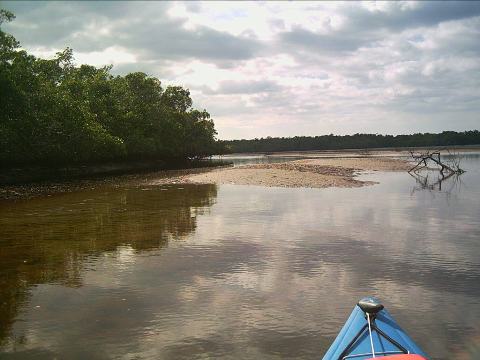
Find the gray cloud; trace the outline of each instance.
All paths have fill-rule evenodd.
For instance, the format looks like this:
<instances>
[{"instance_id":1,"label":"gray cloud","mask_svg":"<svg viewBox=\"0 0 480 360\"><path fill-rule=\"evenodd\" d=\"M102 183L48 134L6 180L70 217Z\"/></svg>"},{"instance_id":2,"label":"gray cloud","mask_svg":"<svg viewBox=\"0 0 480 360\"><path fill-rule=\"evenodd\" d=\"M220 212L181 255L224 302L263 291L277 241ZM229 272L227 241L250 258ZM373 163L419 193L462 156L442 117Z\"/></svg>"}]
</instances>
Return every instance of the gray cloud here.
<instances>
[{"instance_id":1,"label":"gray cloud","mask_svg":"<svg viewBox=\"0 0 480 360\"><path fill-rule=\"evenodd\" d=\"M429 1L419 2L412 8L405 7L401 2L393 3L390 11L379 13L369 11L364 8L358 7L349 7L345 13L349 18L349 28L358 30L383 28L395 31L400 31L408 28L433 26L446 21L456 20L473 17L480 15L480 3L469 1L444 1L440 2Z\"/></svg>"},{"instance_id":2,"label":"gray cloud","mask_svg":"<svg viewBox=\"0 0 480 360\"><path fill-rule=\"evenodd\" d=\"M135 32L126 34L127 38L121 43L130 47L137 48L145 52L144 57L153 58L161 57L174 59L185 58L198 58L208 60L212 62L234 60L243 60L251 58L260 50L260 45L256 40L233 36L227 33L218 31L204 27L198 28L195 32L191 31L186 31L181 28L183 22L178 21L161 24L150 24Z\"/></svg>"},{"instance_id":3,"label":"gray cloud","mask_svg":"<svg viewBox=\"0 0 480 360\"><path fill-rule=\"evenodd\" d=\"M24 2L17 2L5 1L2 6L11 11L16 15L16 20L11 24L6 25L7 30L11 30L24 46L72 46L71 42L75 42L74 36L77 32L85 29L94 22L103 23L124 17L128 12L128 3L124 2L113 3L95 2L50 2L46 1Z\"/></svg>"},{"instance_id":4,"label":"gray cloud","mask_svg":"<svg viewBox=\"0 0 480 360\"><path fill-rule=\"evenodd\" d=\"M300 47L316 51L322 53L353 51L373 41L371 38L362 38L355 34L353 34L342 32L325 35L316 33L300 27L296 27L290 31L284 32L279 35L279 42L294 47Z\"/></svg>"},{"instance_id":5,"label":"gray cloud","mask_svg":"<svg viewBox=\"0 0 480 360\"><path fill-rule=\"evenodd\" d=\"M5 7L13 11L17 16L15 22L7 26L7 30L11 30L24 46L50 46L62 48L69 46L75 50L83 52L100 51L114 45L124 47L132 51L143 60L168 59L181 59L196 58L219 64L252 58L261 48L260 42L250 37L236 36L204 26L200 26L193 30L189 30L184 27L186 20L169 18L166 13L171 4L166 2L50 2L18 3L6 2Z\"/></svg>"},{"instance_id":6,"label":"gray cloud","mask_svg":"<svg viewBox=\"0 0 480 360\"><path fill-rule=\"evenodd\" d=\"M387 7L382 10L373 11L353 2L346 3L339 11L347 20L346 26L351 30L366 31L373 29L388 29L392 31L400 31L411 28L435 26L442 22L465 19L480 15L480 3L473 1L401 1L397 2L389 2ZM311 6L307 9L309 13L325 10L323 4L319 3L319 5Z\"/></svg>"},{"instance_id":7,"label":"gray cloud","mask_svg":"<svg viewBox=\"0 0 480 360\"><path fill-rule=\"evenodd\" d=\"M419 2L415 8L404 8L402 3L390 3L390 9L382 12L371 11L356 4L348 4L343 10L342 14L345 18L345 23L341 29L333 30L328 33L320 33L297 26L288 31L280 32L278 36L279 46L286 45L289 50L296 47L304 48L321 53L329 53L354 51L363 46L372 46L377 42L387 37L389 33L397 33L409 29L414 29L420 27L430 27L435 26L443 22L470 18L480 16L480 2L435 2ZM455 44L459 46L480 48L477 38L469 38L458 38Z\"/></svg>"}]
</instances>

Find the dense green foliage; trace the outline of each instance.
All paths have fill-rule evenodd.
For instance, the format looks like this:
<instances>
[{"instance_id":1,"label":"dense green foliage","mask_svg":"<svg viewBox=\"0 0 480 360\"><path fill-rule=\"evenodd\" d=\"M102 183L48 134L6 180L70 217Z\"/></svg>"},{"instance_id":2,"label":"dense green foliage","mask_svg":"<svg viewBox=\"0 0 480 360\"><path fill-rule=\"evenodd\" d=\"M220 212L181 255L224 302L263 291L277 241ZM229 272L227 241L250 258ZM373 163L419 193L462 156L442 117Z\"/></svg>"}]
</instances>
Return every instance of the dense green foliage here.
<instances>
[{"instance_id":1,"label":"dense green foliage","mask_svg":"<svg viewBox=\"0 0 480 360\"><path fill-rule=\"evenodd\" d=\"M114 76L110 73L111 67L98 68L88 65L74 66L72 50L68 48L49 60L38 58L19 48L19 44L13 36L0 30L0 165L8 166L40 164L57 165L80 163L89 163L123 159L151 159L172 160L205 157L219 152L214 124L207 112L193 109L189 91L173 85L163 89L159 80L140 72L132 73L125 76ZM0 24L13 19L15 15L0 9Z\"/></svg>"},{"instance_id":2,"label":"dense green foliage","mask_svg":"<svg viewBox=\"0 0 480 360\"><path fill-rule=\"evenodd\" d=\"M447 131L437 134L425 133L421 133L410 135L398 135L360 134L340 136L333 135L329 135L310 137L300 136L285 138L274 138L270 137L258 139L246 140L239 140L223 141L224 145L232 152L263 152L286 151L326 150L345 149L354 149L400 147L418 147L422 146L427 147L459 145L472 145L480 144L480 132L477 130L461 132Z\"/></svg>"}]
</instances>

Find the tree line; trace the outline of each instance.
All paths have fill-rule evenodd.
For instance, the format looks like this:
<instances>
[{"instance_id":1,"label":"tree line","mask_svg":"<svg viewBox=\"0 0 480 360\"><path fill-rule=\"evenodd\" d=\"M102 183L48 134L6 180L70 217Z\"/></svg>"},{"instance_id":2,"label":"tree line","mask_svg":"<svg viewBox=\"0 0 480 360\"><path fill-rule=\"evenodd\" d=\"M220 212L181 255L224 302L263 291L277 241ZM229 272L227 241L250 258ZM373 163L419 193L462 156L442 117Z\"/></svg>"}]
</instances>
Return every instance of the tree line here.
<instances>
[{"instance_id":1,"label":"tree line","mask_svg":"<svg viewBox=\"0 0 480 360\"><path fill-rule=\"evenodd\" d=\"M333 134L320 136L271 137L247 140L233 140L223 141L224 145L228 148L229 152L237 153L250 152L304 151L313 150L359 149L378 148L417 147L453 146L454 145L475 145L480 144L480 132L476 130L462 132L446 131L439 133L420 133L409 135L395 135L364 134L344 135L342 136Z\"/></svg>"},{"instance_id":2,"label":"tree line","mask_svg":"<svg viewBox=\"0 0 480 360\"><path fill-rule=\"evenodd\" d=\"M42 164L46 165L85 164L115 160L150 159L172 161L204 157L221 152L219 148L222 144L216 141L216 132L213 121L206 110L193 109L189 90L176 86L163 87L158 79L138 71L124 76L111 75L112 66L98 67L87 65L76 66L73 61L73 51L68 48L58 54L52 59L42 59L22 50L19 43L12 35L2 31L0 26L0 165L4 167ZM10 11L0 10L0 25L15 18Z\"/></svg>"}]
</instances>

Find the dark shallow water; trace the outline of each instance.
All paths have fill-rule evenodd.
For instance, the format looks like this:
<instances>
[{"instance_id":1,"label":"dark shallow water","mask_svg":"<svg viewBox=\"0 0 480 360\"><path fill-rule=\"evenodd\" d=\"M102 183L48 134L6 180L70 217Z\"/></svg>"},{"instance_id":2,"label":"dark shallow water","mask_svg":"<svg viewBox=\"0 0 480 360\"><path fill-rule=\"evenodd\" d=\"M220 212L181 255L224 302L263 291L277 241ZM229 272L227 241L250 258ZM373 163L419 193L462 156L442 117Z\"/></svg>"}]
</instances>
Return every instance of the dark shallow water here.
<instances>
[{"instance_id":1,"label":"dark shallow water","mask_svg":"<svg viewBox=\"0 0 480 360\"><path fill-rule=\"evenodd\" d=\"M442 183L442 191L425 189L406 173L375 173L364 177L381 181L379 185L353 189L291 189L236 186L175 185L155 187L107 188L25 201L0 203L0 359L111 359L282 358L320 359L361 296L372 295L380 297L392 314L423 349L434 359L480 359L480 156L471 154L463 163L468 172L457 182Z\"/></svg>"}]
</instances>

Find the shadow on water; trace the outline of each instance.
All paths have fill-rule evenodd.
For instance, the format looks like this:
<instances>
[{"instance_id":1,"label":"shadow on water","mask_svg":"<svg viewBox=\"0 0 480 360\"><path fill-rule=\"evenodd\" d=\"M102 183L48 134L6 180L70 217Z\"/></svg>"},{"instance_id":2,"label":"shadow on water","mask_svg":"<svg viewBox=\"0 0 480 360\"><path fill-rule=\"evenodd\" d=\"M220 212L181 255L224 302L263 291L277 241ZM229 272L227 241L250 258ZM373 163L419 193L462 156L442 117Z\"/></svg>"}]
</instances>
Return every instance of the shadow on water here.
<instances>
[{"instance_id":1,"label":"shadow on water","mask_svg":"<svg viewBox=\"0 0 480 360\"><path fill-rule=\"evenodd\" d=\"M189 186L168 185L160 187L128 188L74 193L26 201L0 203L0 287L1 291L0 308L0 345L5 342L18 313L18 308L28 301L30 291L40 284L58 284L70 288L78 288L83 286L82 275L91 260L112 252L120 251L127 248L136 253L166 247L172 239L180 240L195 230L197 216L206 212L215 201L217 194L216 185Z\"/></svg>"}]
</instances>

